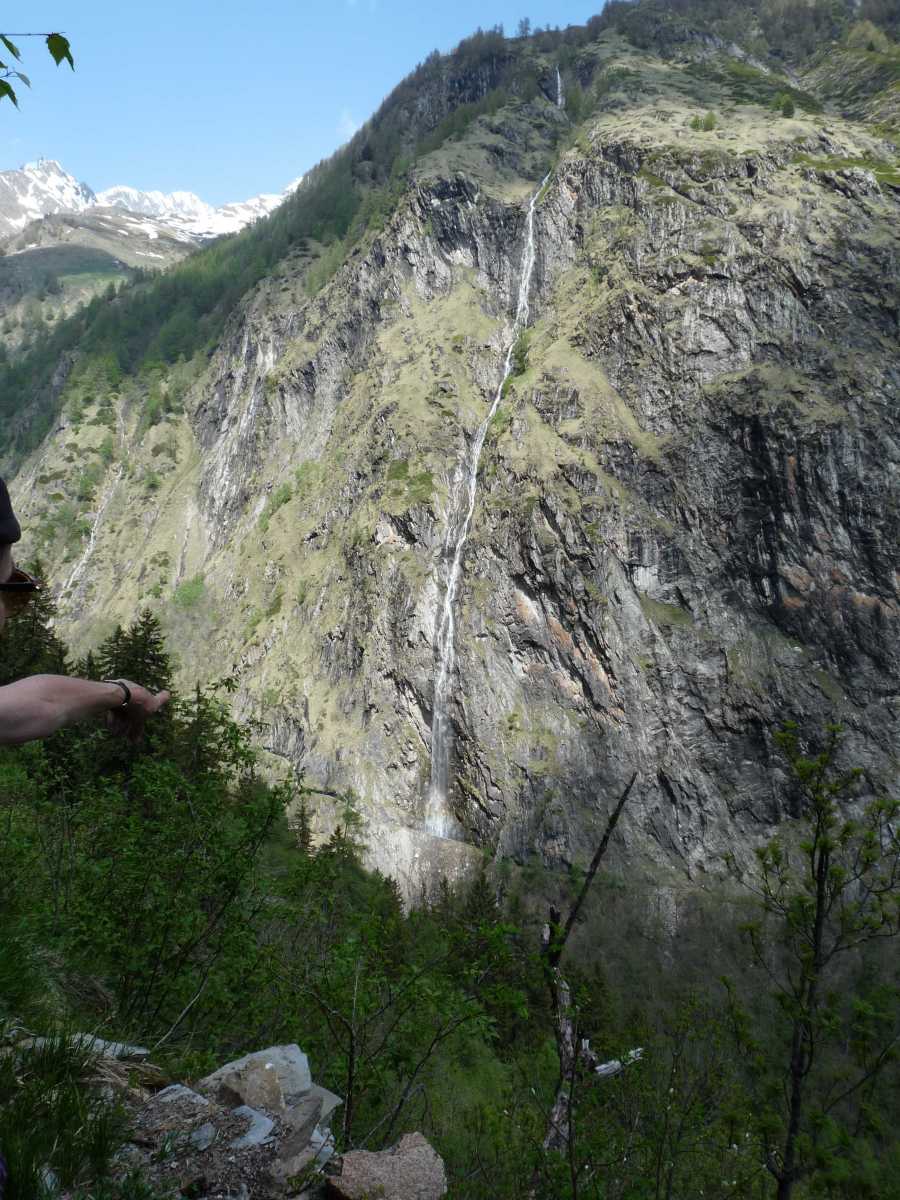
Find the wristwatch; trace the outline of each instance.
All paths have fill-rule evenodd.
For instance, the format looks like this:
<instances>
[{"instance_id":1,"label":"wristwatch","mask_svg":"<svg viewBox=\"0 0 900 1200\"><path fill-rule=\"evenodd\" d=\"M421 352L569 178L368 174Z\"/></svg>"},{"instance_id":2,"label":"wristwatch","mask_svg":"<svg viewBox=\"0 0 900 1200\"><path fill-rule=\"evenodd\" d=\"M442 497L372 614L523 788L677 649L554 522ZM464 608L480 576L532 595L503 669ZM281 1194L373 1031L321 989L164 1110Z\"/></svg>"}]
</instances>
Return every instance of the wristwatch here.
<instances>
[{"instance_id":1,"label":"wristwatch","mask_svg":"<svg viewBox=\"0 0 900 1200\"><path fill-rule=\"evenodd\" d=\"M123 693L124 698L121 707L125 708L130 705L132 698L131 691L127 684L121 680L117 679L109 679L100 681L105 683L114 684L121 688Z\"/></svg>"}]
</instances>

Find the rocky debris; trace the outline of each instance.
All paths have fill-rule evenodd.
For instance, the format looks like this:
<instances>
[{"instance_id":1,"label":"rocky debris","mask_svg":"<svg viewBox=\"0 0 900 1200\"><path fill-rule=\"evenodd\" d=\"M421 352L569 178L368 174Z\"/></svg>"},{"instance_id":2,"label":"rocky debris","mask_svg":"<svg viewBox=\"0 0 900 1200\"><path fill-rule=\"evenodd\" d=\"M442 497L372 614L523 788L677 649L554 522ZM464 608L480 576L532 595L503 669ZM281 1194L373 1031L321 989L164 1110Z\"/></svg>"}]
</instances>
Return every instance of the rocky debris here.
<instances>
[{"instance_id":1,"label":"rocky debris","mask_svg":"<svg viewBox=\"0 0 900 1200\"><path fill-rule=\"evenodd\" d=\"M225 1104L240 1102L250 1105L257 1105L272 1111L281 1111L311 1090L312 1080L307 1057L295 1043L253 1053L224 1065L198 1083L198 1089Z\"/></svg>"},{"instance_id":2,"label":"rocky debris","mask_svg":"<svg viewBox=\"0 0 900 1200\"><path fill-rule=\"evenodd\" d=\"M118 1156L121 1175L136 1171L162 1195L190 1196L195 1200L265 1200L295 1194L298 1186L334 1155L334 1141L329 1129L329 1118L342 1099L312 1081L307 1057L295 1043L255 1052L223 1065L192 1088L178 1082L131 1106L133 1139Z\"/></svg>"},{"instance_id":3,"label":"rocky debris","mask_svg":"<svg viewBox=\"0 0 900 1200\"><path fill-rule=\"evenodd\" d=\"M250 1123L246 1132L241 1136L230 1143L229 1148L239 1150L263 1145L267 1143L274 1128L274 1121L262 1113L245 1104L233 1110L233 1115L248 1119Z\"/></svg>"},{"instance_id":4,"label":"rocky debris","mask_svg":"<svg viewBox=\"0 0 900 1200\"><path fill-rule=\"evenodd\" d=\"M871 171L857 167L853 167L832 172L822 172L825 182L835 190L849 198L858 200L869 197L879 197L881 189L875 176Z\"/></svg>"},{"instance_id":5,"label":"rocky debris","mask_svg":"<svg viewBox=\"0 0 900 1200\"><path fill-rule=\"evenodd\" d=\"M340 1174L328 1175L327 1194L340 1200L364 1200L376 1196L384 1200L437 1200L448 1192L444 1163L421 1133L406 1134L393 1148L379 1152L360 1150L346 1153L340 1161Z\"/></svg>"}]
</instances>

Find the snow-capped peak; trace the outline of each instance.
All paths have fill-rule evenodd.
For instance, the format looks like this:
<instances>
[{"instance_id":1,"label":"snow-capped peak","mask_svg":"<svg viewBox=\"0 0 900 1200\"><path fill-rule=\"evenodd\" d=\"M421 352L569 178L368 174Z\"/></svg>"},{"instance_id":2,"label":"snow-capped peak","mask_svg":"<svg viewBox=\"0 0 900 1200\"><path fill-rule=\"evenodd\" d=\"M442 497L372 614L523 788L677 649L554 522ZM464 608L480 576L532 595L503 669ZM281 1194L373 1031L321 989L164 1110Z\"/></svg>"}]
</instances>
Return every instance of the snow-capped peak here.
<instances>
[{"instance_id":1,"label":"snow-capped peak","mask_svg":"<svg viewBox=\"0 0 900 1200\"><path fill-rule=\"evenodd\" d=\"M261 194L246 201L229 203L218 207L211 206L191 192L178 191L170 193L155 191L144 192L124 185L115 186L98 193L95 200L98 205L120 208L168 221L198 237L218 236L236 231L253 221L272 212L299 183L299 179L292 182L284 192L279 194Z\"/></svg>"},{"instance_id":2,"label":"snow-capped peak","mask_svg":"<svg viewBox=\"0 0 900 1200\"><path fill-rule=\"evenodd\" d=\"M59 212L82 212L96 201L93 191L64 170L56 160L41 159L24 164L19 170L0 172L0 234L15 232L34 219Z\"/></svg>"},{"instance_id":3,"label":"snow-capped peak","mask_svg":"<svg viewBox=\"0 0 900 1200\"><path fill-rule=\"evenodd\" d=\"M163 216L174 215L192 218L205 214L210 207L194 194L189 192L175 192L167 194L157 190L143 191L124 185L117 185L97 193L96 203L101 206L124 208L134 212L149 216Z\"/></svg>"},{"instance_id":4,"label":"snow-capped peak","mask_svg":"<svg viewBox=\"0 0 900 1200\"><path fill-rule=\"evenodd\" d=\"M13 234L35 219L62 212L80 213L95 206L122 209L159 220L183 235L201 239L235 232L255 220L272 212L299 183L301 179L294 180L281 194L262 194L245 201L213 207L191 192L144 191L124 185L111 187L97 194L66 172L56 159L39 159L18 169L0 172L0 237Z\"/></svg>"}]
</instances>

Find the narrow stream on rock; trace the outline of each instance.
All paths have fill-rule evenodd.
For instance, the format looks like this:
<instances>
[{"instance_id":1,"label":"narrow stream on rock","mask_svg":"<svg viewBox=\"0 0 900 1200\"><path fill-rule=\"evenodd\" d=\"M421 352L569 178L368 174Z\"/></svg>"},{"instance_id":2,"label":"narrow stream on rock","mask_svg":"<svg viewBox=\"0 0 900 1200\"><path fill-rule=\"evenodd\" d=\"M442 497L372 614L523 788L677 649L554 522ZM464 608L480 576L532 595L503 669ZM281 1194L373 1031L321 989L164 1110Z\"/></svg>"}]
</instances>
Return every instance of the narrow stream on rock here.
<instances>
[{"instance_id":1,"label":"narrow stream on rock","mask_svg":"<svg viewBox=\"0 0 900 1200\"><path fill-rule=\"evenodd\" d=\"M557 97L556 101L557 107L561 108L565 106L565 98L562 86L561 74L558 66L556 71L557 83Z\"/></svg>"},{"instance_id":2,"label":"narrow stream on rock","mask_svg":"<svg viewBox=\"0 0 900 1200\"><path fill-rule=\"evenodd\" d=\"M455 658L455 626L454 607L459 587L464 550L476 501L477 477L481 454L490 423L499 406L505 383L511 373L514 346L529 320L529 288L535 260L534 235L534 212L537 199L550 177L549 172L530 200L526 223L526 237L523 255L516 314L505 356L503 373L491 407L472 440L461 471L456 474L449 510L451 514L444 547L445 560L450 563L446 577L446 589L436 636L436 672L434 690L431 750L431 777L425 815L425 830L433 836L451 837L456 825L447 807L450 756L452 736L449 715L450 691Z\"/></svg>"}]
</instances>

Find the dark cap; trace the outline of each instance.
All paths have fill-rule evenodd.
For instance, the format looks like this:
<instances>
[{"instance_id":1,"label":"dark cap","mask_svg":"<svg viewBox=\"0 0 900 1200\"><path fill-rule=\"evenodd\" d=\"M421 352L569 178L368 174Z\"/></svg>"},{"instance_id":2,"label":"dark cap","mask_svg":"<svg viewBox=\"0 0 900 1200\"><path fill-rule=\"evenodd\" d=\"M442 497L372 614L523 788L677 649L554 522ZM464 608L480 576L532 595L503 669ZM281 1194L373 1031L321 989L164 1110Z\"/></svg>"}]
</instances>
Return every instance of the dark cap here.
<instances>
[{"instance_id":1,"label":"dark cap","mask_svg":"<svg viewBox=\"0 0 900 1200\"><path fill-rule=\"evenodd\" d=\"M21 537L21 529L13 511L11 502L5 482L0 477L0 545L11 544L19 541Z\"/></svg>"}]
</instances>

